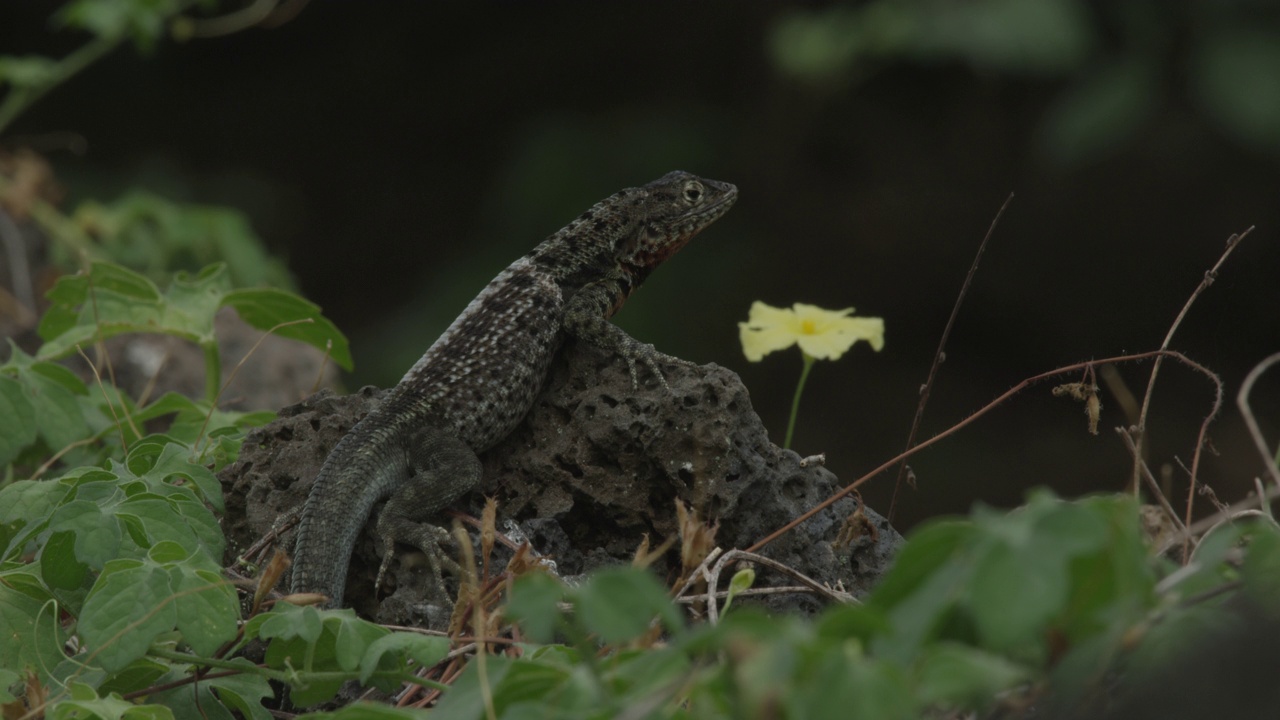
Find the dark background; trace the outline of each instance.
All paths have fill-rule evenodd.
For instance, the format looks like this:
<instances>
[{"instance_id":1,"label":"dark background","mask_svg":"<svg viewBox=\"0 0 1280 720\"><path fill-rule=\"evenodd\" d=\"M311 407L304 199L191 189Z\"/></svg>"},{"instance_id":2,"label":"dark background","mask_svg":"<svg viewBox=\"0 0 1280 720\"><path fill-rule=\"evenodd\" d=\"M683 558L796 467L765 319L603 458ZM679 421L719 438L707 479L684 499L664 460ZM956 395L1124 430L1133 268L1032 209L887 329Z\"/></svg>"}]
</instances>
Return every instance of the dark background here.
<instances>
[{"instance_id":1,"label":"dark background","mask_svg":"<svg viewBox=\"0 0 1280 720\"><path fill-rule=\"evenodd\" d=\"M742 375L765 422L781 440L801 357L794 349L748 364L738 346L737 327L754 299L782 306L801 301L886 318L887 346L878 354L861 344L846 357L814 367L794 442L801 454L825 452L831 469L848 482L902 450L934 349L979 242L1009 192L1016 194L992 241L957 323L921 436L944 430L1024 378L1072 362L1155 348L1231 233L1256 225L1180 328L1172 346L1221 373L1228 395L1202 475L1226 502L1241 498L1263 468L1231 403L1245 371L1280 346L1280 19L1270 3L1117 2L1020 4L1005 1L865 3L826 6L749 3L362 3L318 0L280 27L160 46L145 56L126 46L57 89L12 125L0 142L13 146L65 130L84 137L82 154L41 146L68 192L67 211L86 198L109 200L138 185L175 199L242 208L273 251L285 257L304 291L349 335L358 368L347 384L392 384L491 276L598 199L678 167L740 186L734 210L657 272L617 318L627 331L673 355L727 366ZM1112 428L1129 422L1105 393L1101 436L1088 436L1080 405L1051 395L1039 385L912 462L920 487L900 500L899 526L982 502L1009 506L1038 484L1068 495L1123 488L1131 464ZM1173 462L1175 487L1183 487L1198 425L1213 401L1212 386L1181 367L1165 365L1150 416L1153 467ZM50 27L55 3L31 2L0 8L0 54L62 56L85 41L83 35ZM1263 380L1255 400L1273 443L1280 429L1280 379ZM865 486L867 501L885 511L893 482L884 477ZM1120 368L1134 393L1142 395L1150 365Z\"/></svg>"}]
</instances>

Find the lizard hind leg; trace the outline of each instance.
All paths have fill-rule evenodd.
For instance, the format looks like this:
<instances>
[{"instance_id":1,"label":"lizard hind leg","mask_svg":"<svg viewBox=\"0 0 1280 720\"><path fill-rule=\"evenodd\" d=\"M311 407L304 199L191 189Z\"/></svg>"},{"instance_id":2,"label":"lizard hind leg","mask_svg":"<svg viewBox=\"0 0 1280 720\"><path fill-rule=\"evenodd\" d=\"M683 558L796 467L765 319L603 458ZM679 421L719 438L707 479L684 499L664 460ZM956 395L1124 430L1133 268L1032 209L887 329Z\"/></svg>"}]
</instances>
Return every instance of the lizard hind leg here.
<instances>
[{"instance_id":1,"label":"lizard hind leg","mask_svg":"<svg viewBox=\"0 0 1280 720\"><path fill-rule=\"evenodd\" d=\"M444 569L455 575L460 574L460 567L447 551L454 543L450 533L430 520L464 494L478 486L481 478L481 463L473 450L457 437L434 428L429 428L414 434L407 448L411 475L390 497L378 517L376 530L384 545L384 555L374 588L379 587L393 556L395 544L400 543L419 549L425 554L431 573L432 593L443 603L451 599L445 590L442 573Z\"/></svg>"}]
</instances>

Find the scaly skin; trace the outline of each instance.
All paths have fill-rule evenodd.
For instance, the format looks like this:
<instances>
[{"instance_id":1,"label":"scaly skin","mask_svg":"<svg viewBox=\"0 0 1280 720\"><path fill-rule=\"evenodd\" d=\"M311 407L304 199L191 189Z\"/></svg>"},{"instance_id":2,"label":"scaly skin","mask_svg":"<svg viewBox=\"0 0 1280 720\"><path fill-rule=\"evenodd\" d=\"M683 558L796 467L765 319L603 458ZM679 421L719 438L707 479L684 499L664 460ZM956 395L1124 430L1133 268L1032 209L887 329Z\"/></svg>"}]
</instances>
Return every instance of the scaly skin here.
<instances>
[{"instance_id":1,"label":"scaly skin","mask_svg":"<svg viewBox=\"0 0 1280 720\"><path fill-rule=\"evenodd\" d=\"M350 430L326 459L304 505L296 540L291 591L326 594L330 606L341 606L347 569L356 539L375 503L390 498L376 523L389 555L395 541L418 547L428 555L438 594L443 596L441 566L456 570L456 565L441 549L449 534L427 521L481 482L481 466L477 456L507 436L527 414L565 337L573 335L626 361L636 384L638 362L664 382L656 362L669 359L607 321L652 271L728 210L737 197L737 187L676 171L642 187L623 190L595 205L496 276L397 384L383 403Z\"/></svg>"}]
</instances>

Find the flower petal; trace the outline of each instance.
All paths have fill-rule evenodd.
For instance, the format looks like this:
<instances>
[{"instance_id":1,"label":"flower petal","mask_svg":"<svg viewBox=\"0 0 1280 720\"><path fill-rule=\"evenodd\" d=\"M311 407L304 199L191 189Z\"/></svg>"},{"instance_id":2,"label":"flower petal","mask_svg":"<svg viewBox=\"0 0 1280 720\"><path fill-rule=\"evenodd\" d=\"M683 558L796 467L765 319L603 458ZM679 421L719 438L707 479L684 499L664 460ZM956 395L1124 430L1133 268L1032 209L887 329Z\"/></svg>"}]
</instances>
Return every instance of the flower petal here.
<instances>
[{"instance_id":1,"label":"flower petal","mask_svg":"<svg viewBox=\"0 0 1280 720\"><path fill-rule=\"evenodd\" d=\"M798 342L802 351L816 358L833 360L837 359L847 352L853 344L860 340L865 340L877 351L884 346L884 323L882 318L837 317L828 319L827 323L814 333L800 336Z\"/></svg>"},{"instance_id":2,"label":"flower petal","mask_svg":"<svg viewBox=\"0 0 1280 720\"><path fill-rule=\"evenodd\" d=\"M750 308L748 321L740 324L740 340L746 358L752 362L759 362L766 354L789 347L796 342L799 324L794 312L788 309L774 307L756 300Z\"/></svg>"},{"instance_id":3,"label":"flower petal","mask_svg":"<svg viewBox=\"0 0 1280 720\"><path fill-rule=\"evenodd\" d=\"M761 360L766 354L787 348L798 343L803 353L818 359L839 359L857 340L865 340L878 352L884 345L884 321L880 318L850 317L854 311L852 307L839 310L829 310L813 305L797 302L789 309L777 308L756 300L751 306L747 323L739 323L741 344L748 360L754 362Z\"/></svg>"},{"instance_id":4,"label":"flower petal","mask_svg":"<svg viewBox=\"0 0 1280 720\"><path fill-rule=\"evenodd\" d=\"M801 303L795 303L793 306L796 316L803 320L807 319L817 323L824 323L842 318L853 313L854 309L852 307L839 310L829 310L817 306Z\"/></svg>"},{"instance_id":5,"label":"flower petal","mask_svg":"<svg viewBox=\"0 0 1280 720\"><path fill-rule=\"evenodd\" d=\"M789 347L796 342L796 334L784 327L772 326L760 328L753 328L747 323L739 323L740 331L740 339L746 358L752 362L758 362L769 353Z\"/></svg>"},{"instance_id":6,"label":"flower petal","mask_svg":"<svg viewBox=\"0 0 1280 720\"><path fill-rule=\"evenodd\" d=\"M750 309L747 324L756 329L761 329L776 326L791 326L795 321L795 314L792 310L770 306L760 301L754 301Z\"/></svg>"}]
</instances>

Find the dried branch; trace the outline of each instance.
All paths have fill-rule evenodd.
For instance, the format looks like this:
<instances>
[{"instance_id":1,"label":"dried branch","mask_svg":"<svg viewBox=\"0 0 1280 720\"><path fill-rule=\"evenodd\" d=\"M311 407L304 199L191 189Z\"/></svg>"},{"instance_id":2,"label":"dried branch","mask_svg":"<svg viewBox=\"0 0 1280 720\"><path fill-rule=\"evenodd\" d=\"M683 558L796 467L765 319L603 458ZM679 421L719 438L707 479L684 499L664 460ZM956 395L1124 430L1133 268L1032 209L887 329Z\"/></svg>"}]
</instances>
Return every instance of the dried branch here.
<instances>
[{"instance_id":1,"label":"dried branch","mask_svg":"<svg viewBox=\"0 0 1280 720\"><path fill-rule=\"evenodd\" d=\"M939 344L925 382L921 387L920 397L904 451L904 458L899 467L887 515L890 522L894 519L898 496L906 474L905 453L911 450L915 441L937 372L945 357L945 348L963 300L966 296L986 247L993 234L995 229L1014 196L1011 192L996 214L974 257L973 261L955 301L951 314L940 338Z\"/></svg>"},{"instance_id":2,"label":"dried branch","mask_svg":"<svg viewBox=\"0 0 1280 720\"><path fill-rule=\"evenodd\" d=\"M1112 357L1069 365L1027 378L980 409L961 422L887 461L832 495L824 501L746 549L750 553L758 550L852 492L867 481L901 461L927 448L956 433L1016 395L1038 382L1061 375L1080 372L1089 367L1109 363L1131 362L1158 357L1167 357L1175 359L1192 369L1206 376L1215 385L1215 397L1210 411L1202 422L1190 471L1193 487L1209 424L1217 415L1221 408L1223 391L1222 381L1215 373L1178 352L1167 350L1157 350L1136 354Z\"/></svg>"}]
</instances>

